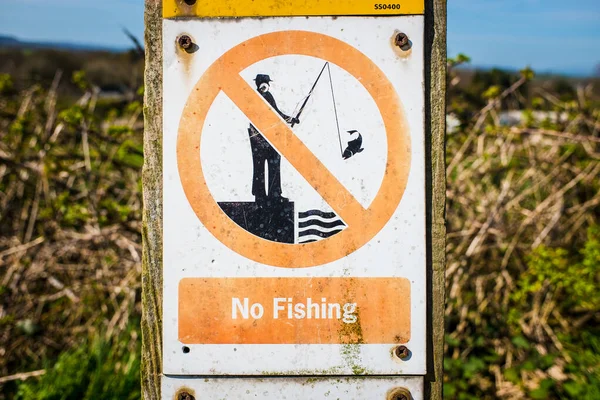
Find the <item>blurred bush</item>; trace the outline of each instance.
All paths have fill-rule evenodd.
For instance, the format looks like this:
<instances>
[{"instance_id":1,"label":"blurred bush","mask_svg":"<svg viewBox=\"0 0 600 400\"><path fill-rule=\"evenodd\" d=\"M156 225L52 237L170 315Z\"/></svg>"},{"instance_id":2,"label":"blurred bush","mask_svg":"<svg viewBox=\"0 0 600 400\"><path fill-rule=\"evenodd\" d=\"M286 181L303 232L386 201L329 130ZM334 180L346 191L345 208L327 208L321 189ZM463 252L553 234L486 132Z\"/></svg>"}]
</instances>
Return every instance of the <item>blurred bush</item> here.
<instances>
[{"instance_id":1,"label":"blurred bush","mask_svg":"<svg viewBox=\"0 0 600 400\"><path fill-rule=\"evenodd\" d=\"M565 78L547 77L535 78L531 70L511 73L501 71L477 72L468 86L463 83L464 72L452 68L460 62L450 59L449 90L449 112L457 121L447 136L447 156L448 198L446 346L444 394L447 399L600 399L600 359L598 355L600 340L600 303L596 288L600 282L600 178L600 101L597 78L569 82Z\"/></svg>"},{"instance_id":2,"label":"blurred bush","mask_svg":"<svg viewBox=\"0 0 600 400\"><path fill-rule=\"evenodd\" d=\"M139 339L135 322L140 319L141 229L141 190L140 169L143 162L142 139L142 92L134 88L131 100L104 97L99 87L85 71L77 70L67 76L63 70L56 70L50 82L27 85L10 75L0 75L3 94L0 98L0 301L0 397L13 398L17 392L22 399L51 398L139 398ZM21 377L13 373L46 370L45 377L26 380L20 385ZM61 87L73 85L63 97ZM132 397L123 396L128 391Z\"/></svg>"},{"instance_id":3,"label":"blurred bush","mask_svg":"<svg viewBox=\"0 0 600 400\"><path fill-rule=\"evenodd\" d=\"M96 51L74 51L50 49L32 49L0 48L0 74L9 74L14 80L18 89L25 89L37 83L43 87L49 87L54 78L57 71L62 71L63 75L69 77L81 70L94 85L104 92L110 92L128 95L128 101L132 100L131 94L143 84L143 60L136 51L120 52ZM61 96L67 101L72 101L73 97L79 95L78 86L75 82L62 82L58 89Z\"/></svg>"},{"instance_id":4,"label":"blurred bush","mask_svg":"<svg viewBox=\"0 0 600 400\"><path fill-rule=\"evenodd\" d=\"M98 399L109 400L133 400L141 398L140 383L140 344L137 332L137 326L132 325L129 329L118 336L108 340L100 337L91 340L61 354L57 361L48 366L45 374L38 380L29 380L20 384L15 398L21 400L94 400Z\"/></svg>"}]
</instances>

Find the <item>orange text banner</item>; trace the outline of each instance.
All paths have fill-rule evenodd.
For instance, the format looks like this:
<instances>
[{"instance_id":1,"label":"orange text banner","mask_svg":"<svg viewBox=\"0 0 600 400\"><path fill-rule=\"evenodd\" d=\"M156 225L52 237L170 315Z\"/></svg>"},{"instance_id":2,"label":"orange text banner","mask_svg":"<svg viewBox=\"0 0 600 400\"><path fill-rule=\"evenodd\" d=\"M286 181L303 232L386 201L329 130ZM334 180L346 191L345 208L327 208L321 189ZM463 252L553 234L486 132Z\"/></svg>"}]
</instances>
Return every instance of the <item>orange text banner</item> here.
<instances>
[{"instance_id":1,"label":"orange text banner","mask_svg":"<svg viewBox=\"0 0 600 400\"><path fill-rule=\"evenodd\" d=\"M179 340L186 344L386 344L407 343L410 338L410 282L404 278L187 278L181 280L179 286Z\"/></svg>"}]
</instances>

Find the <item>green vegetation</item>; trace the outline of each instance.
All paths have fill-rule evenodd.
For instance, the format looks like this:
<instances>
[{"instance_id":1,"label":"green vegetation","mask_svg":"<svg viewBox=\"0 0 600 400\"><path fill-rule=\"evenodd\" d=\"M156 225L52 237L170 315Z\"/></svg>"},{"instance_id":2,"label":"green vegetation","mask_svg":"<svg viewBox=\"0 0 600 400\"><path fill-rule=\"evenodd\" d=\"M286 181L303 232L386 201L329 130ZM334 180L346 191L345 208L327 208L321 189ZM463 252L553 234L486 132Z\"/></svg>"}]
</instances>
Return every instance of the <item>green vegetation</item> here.
<instances>
[{"instance_id":1,"label":"green vegetation","mask_svg":"<svg viewBox=\"0 0 600 400\"><path fill-rule=\"evenodd\" d=\"M444 391L447 399L600 399L600 281L600 85L598 79L577 80L557 77L535 77L530 69L515 73L497 70L473 71L456 67L469 61L465 55L450 61L448 112L456 122L447 137L448 209L446 347ZM0 397L10 399L139 399L140 237L141 222L142 110L141 66L132 54L49 54L34 51L0 56L0 328Z\"/></svg>"},{"instance_id":2,"label":"green vegetation","mask_svg":"<svg viewBox=\"0 0 600 400\"><path fill-rule=\"evenodd\" d=\"M49 88L57 71L62 71L63 75L69 77L82 73L96 86L107 91L133 91L141 85L143 78L143 58L134 50L122 53L91 51L73 51L50 49L28 49L0 48L0 73L6 73L13 77L16 87L21 90L36 84ZM72 81L62 81L59 92L69 100L78 95L81 84L76 79Z\"/></svg>"},{"instance_id":3,"label":"green vegetation","mask_svg":"<svg viewBox=\"0 0 600 400\"><path fill-rule=\"evenodd\" d=\"M135 327L111 340L99 338L62 353L55 362L39 380L28 380L19 385L16 399L25 400L33 399L44 400L94 400L98 399L115 400L132 400L141 398L140 387L140 345Z\"/></svg>"},{"instance_id":4,"label":"green vegetation","mask_svg":"<svg viewBox=\"0 0 600 400\"><path fill-rule=\"evenodd\" d=\"M527 257L527 267L515 283L507 303L508 315L493 325L504 328L500 335L487 331L485 335L467 339L464 344L450 336L448 346L453 348L472 347L471 353L466 360L446 358L445 365L448 377L444 389L448 398L473 399L482 398L486 393L474 384L480 384L487 371L499 371L499 378L520 398L544 399L555 398L596 399L600 397L600 330L597 324L588 324L598 312L600 302L597 287L600 270L600 227L589 228L587 243L579 253L560 248L552 249L541 246L532 251ZM495 340L502 339L507 347L513 351L514 361L506 368L506 357L486 346L495 335ZM554 342L548 347L542 345L546 335L551 335L549 339ZM532 322L539 308L540 320Z\"/></svg>"},{"instance_id":5,"label":"green vegetation","mask_svg":"<svg viewBox=\"0 0 600 400\"><path fill-rule=\"evenodd\" d=\"M449 112L458 119L458 126L448 133L448 209L446 347L444 392L447 399L592 399L600 397L599 317L600 303L597 289L600 279L600 114L599 80L569 82L563 78L535 78L529 69L515 74L494 70L469 77L464 71L451 70L449 78ZM457 60L450 60L450 67L461 63ZM520 110L510 114L502 113L507 110Z\"/></svg>"},{"instance_id":6,"label":"green vegetation","mask_svg":"<svg viewBox=\"0 0 600 400\"><path fill-rule=\"evenodd\" d=\"M86 69L67 74L68 68L58 68L49 79L32 76L33 83L18 76L0 73L0 398L41 399L116 399L139 398L139 342L141 251L141 188L140 169L143 162L142 141L142 91L138 87L125 87L119 95L106 95ZM138 67L129 63L129 73Z\"/></svg>"}]
</instances>

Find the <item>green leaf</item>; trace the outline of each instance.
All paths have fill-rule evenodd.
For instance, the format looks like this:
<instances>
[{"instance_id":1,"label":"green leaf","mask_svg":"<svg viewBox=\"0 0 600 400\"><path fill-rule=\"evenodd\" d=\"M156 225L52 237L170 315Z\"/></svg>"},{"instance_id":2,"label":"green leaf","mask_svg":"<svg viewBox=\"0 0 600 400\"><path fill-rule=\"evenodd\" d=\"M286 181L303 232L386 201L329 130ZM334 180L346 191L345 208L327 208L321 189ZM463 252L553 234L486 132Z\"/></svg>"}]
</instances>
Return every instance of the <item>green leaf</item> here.
<instances>
[{"instance_id":1,"label":"green leaf","mask_svg":"<svg viewBox=\"0 0 600 400\"><path fill-rule=\"evenodd\" d=\"M582 389L581 385L573 381L566 381L562 386L562 387L567 394L574 397L574 396L578 396L582 391Z\"/></svg>"},{"instance_id":2,"label":"green leaf","mask_svg":"<svg viewBox=\"0 0 600 400\"><path fill-rule=\"evenodd\" d=\"M504 371L504 377L509 381L516 384L520 381L520 376L518 370L514 367L512 367L505 370Z\"/></svg>"},{"instance_id":3,"label":"green leaf","mask_svg":"<svg viewBox=\"0 0 600 400\"><path fill-rule=\"evenodd\" d=\"M526 360L522 365L522 369L526 371L533 371L537 369L537 368L534 362L530 360Z\"/></svg>"},{"instance_id":4,"label":"green leaf","mask_svg":"<svg viewBox=\"0 0 600 400\"><path fill-rule=\"evenodd\" d=\"M520 71L521 76L527 80L531 80L535 77L535 73L534 72L530 67L526 67L526 68Z\"/></svg>"},{"instance_id":5,"label":"green leaf","mask_svg":"<svg viewBox=\"0 0 600 400\"><path fill-rule=\"evenodd\" d=\"M519 348L528 349L530 348L530 345L527 339L524 337L520 335L512 338L512 340L511 340L514 345Z\"/></svg>"},{"instance_id":6,"label":"green leaf","mask_svg":"<svg viewBox=\"0 0 600 400\"><path fill-rule=\"evenodd\" d=\"M445 382L443 386L443 394L445 398L453 397L455 396L457 392L457 388L455 384L451 382Z\"/></svg>"},{"instance_id":7,"label":"green leaf","mask_svg":"<svg viewBox=\"0 0 600 400\"><path fill-rule=\"evenodd\" d=\"M464 375L467 377L471 377L480 371L484 369L486 365L483 361L482 359L475 357L470 357L464 365Z\"/></svg>"},{"instance_id":8,"label":"green leaf","mask_svg":"<svg viewBox=\"0 0 600 400\"><path fill-rule=\"evenodd\" d=\"M549 395L548 390L545 389L540 387L540 388L534 390L530 392L529 391L529 396L533 399L548 399Z\"/></svg>"}]
</instances>

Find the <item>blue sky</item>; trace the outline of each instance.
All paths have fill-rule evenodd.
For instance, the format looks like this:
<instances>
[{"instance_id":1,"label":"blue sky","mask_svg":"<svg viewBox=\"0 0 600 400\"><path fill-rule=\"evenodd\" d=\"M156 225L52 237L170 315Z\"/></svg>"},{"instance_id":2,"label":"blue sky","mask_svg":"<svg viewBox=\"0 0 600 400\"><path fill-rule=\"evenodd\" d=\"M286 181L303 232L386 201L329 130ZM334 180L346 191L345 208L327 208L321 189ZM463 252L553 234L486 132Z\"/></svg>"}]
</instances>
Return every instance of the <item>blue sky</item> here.
<instances>
[{"instance_id":1,"label":"blue sky","mask_svg":"<svg viewBox=\"0 0 600 400\"><path fill-rule=\"evenodd\" d=\"M600 64L600 0L448 0L448 51L450 55L462 52L472 57L473 64L487 66L503 66L517 68L529 65L538 70L578 73L590 73L596 64Z\"/></svg>"},{"instance_id":2,"label":"blue sky","mask_svg":"<svg viewBox=\"0 0 600 400\"><path fill-rule=\"evenodd\" d=\"M519 68L529 65L537 70L581 74L591 73L596 65L600 64L600 0L448 0L448 49L450 57L462 52L470 56L474 65ZM126 27L138 37L143 37L143 0L0 0L0 34L13 35L25 40L70 42L115 47L130 46L129 40L122 34L121 27Z\"/></svg>"}]
</instances>

